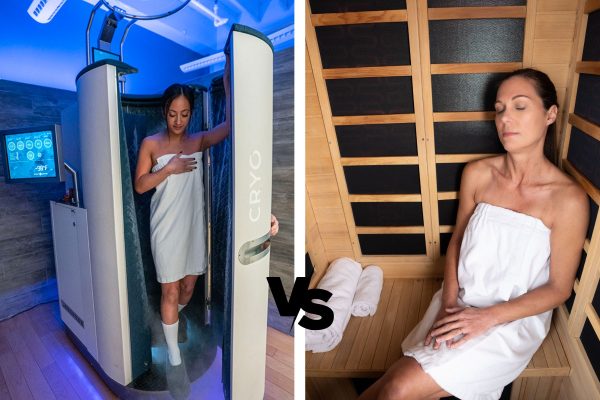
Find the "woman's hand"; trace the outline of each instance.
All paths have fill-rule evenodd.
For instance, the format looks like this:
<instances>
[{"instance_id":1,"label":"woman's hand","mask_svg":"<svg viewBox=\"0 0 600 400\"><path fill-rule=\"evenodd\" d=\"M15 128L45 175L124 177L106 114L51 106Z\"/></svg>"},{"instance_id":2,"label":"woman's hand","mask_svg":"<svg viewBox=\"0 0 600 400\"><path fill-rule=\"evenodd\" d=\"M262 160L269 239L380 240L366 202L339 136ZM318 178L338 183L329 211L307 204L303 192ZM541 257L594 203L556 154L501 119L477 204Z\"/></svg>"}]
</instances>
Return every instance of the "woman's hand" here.
<instances>
[{"instance_id":1,"label":"woman's hand","mask_svg":"<svg viewBox=\"0 0 600 400\"><path fill-rule=\"evenodd\" d=\"M429 346L433 342L433 349L437 350L441 346L441 342L436 341L436 337L432 334L438 322L451 314L445 310L449 308L442 305L435 319L435 321L425 338L424 342L425 346Z\"/></svg>"},{"instance_id":2,"label":"woman's hand","mask_svg":"<svg viewBox=\"0 0 600 400\"><path fill-rule=\"evenodd\" d=\"M277 235L279 228L279 223L276 217L272 214L271 215L271 221L270 236L274 236Z\"/></svg>"},{"instance_id":3,"label":"woman's hand","mask_svg":"<svg viewBox=\"0 0 600 400\"><path fill-rule=\"evenodd\" d=\"M479 308L469 307L465 308L459 307L444 308L445 316L437 320L433 325L428 337L431 341L430 335L435 338L434 349L438 349L442 342L447 341L448 348L457 348L467 341L486 332L491 328L496 325L493 313L485 308ZM460 335L461 336L458 340L454 341L452 339Z\"/></svg>"},{"instance_id":4,"label":"woman's hand","mask_svg":"<svg viewBox=\"0 0 600 400\"><path fill-rule=\"evenodd\" d=\"M182 158L182 151L176 155L172 157L164 168L171 174L178 174L192 171L197 168L196 166L197 162L195 158L188 157Z\"/></svg>"}]
</instances>

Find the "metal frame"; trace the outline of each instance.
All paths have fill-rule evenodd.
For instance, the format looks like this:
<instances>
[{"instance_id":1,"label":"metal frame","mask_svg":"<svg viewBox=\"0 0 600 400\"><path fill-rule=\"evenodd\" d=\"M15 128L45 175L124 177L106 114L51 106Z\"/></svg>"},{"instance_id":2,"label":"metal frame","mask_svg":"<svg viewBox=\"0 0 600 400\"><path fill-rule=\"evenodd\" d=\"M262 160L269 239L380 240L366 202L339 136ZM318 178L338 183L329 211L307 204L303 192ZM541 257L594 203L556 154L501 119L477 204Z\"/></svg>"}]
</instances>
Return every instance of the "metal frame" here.
<instances>
[{"instance_id":1,"label":"metal frame","mask_svg":"<svg viewBox=\"0 0 600 400\"><path fill-rule=\"evenodd\" d=\"M145 21L163 18L171 15L183 9L192 0L184 0L179 6L172 10L161 14L149 16L142 16L130 14L122 11L124 10L117 9L112 6L105 0L99 0L92 9L86 30L86 65L91 64L90 30L96 11L103 5L111 11L123 17L131 19L124 32L120 44L120 61L123 61L123 47L125 39L126 38L130 28L139 20Z\"/></svg>"},{"instance_id":2,"label":"metal frame","mask_svg":"<svg viewBox=\"0 0 600 400\"><path fill-rule=\"evenodd\" d=\"M211 261L212 257L212 234L211 236L212 225L211 214L212 210L211 205L212 193L211 174L212 176L211 161L211 152L209 148L207 151L203 152L203 157L206 157L206 169L204 172L206 177L205 180L206 184L205 189L206 208L207 236L206 244L207 248L207 268L204 281L205 285L205 325L209 325L211 322L212 298L211 281L212 283L212 265ZM203 129L206 130L212 128L212 122L211 113L208 112L210 97L209 91L208 90L203 93L204 108L203 109L204 116L203 121Z\"/></svg>"}]
</instances>

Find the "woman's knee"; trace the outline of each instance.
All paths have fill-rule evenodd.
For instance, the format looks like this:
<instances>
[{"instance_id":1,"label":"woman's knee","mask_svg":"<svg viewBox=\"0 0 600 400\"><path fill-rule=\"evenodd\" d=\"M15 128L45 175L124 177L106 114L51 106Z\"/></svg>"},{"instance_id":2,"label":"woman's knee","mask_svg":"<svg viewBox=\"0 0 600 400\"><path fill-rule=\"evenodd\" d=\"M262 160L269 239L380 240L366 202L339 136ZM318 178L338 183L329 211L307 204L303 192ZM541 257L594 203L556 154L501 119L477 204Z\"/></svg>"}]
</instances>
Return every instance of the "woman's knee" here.
<instances>
[{"instance_id":1,"label":"woman's knee","mask_svg":"<svg viewBox=\"0 0 600 400\"><path fill-rule=\"evenodd\" d=\"M391 379L384 384L381 389L378 399L383 400L407 400L412 398L410 389L408 385L400 379Z\"/></svg>"},{"instance_id":2,"label":"woman's knee","mask_svg":"<svg viewBox=\"0 0 600 400\"><path fill-rule=\"evenodd\" d=\"M421 389L422 378L424 373L418 364L414 359L403 357L390 368L384 377L384 383L377 399L396 400L400 400L423 399L423 394Z\"/></svg>"},{"instance_id":3,"label":"woman's knee","mask_svg":"<svg viewBox=\"0 0 600 400\"><path fill-rule=\"evenodd\" d=\"M179 294L179 285L176 284L174 285L163 286L162 291L162 300L163 302L172 303L176 303L178 302Z\"/></svg>"},{"instance_id":4,"label":"woman's knee","mask_svg":"<svg viewBox=\"0 0 600 400\"><path fill-rule=\"evenodd\" d=\"M191 282L184 280L182 280L180 284L180 294L186 297L190 297L193 293L195 285L195 282Z\"/></svg>"}]
</instances>

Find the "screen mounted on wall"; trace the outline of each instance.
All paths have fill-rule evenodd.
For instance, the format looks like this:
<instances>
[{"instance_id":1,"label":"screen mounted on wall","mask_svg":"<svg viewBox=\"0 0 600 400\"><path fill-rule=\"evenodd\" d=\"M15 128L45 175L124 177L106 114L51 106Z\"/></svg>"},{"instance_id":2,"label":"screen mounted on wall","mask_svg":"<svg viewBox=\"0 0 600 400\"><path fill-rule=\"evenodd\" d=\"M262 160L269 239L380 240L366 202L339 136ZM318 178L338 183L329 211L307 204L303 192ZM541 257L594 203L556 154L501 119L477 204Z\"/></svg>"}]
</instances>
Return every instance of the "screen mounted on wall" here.
<instances>
[{"instance_id":1,"label":"screen mounted on wall","mask_svg":"<svg viewBox=\"0 0 600 400\"><path fill-rule=\"evenodd\" d=\"M4 175L6 183L27 182L60 182L64 181L62 170L63 168L61 134L60 125L50 125L41 127L16 129L4 131L0 131L0 135L4 168Z\"/></svg>"}]
</instances>

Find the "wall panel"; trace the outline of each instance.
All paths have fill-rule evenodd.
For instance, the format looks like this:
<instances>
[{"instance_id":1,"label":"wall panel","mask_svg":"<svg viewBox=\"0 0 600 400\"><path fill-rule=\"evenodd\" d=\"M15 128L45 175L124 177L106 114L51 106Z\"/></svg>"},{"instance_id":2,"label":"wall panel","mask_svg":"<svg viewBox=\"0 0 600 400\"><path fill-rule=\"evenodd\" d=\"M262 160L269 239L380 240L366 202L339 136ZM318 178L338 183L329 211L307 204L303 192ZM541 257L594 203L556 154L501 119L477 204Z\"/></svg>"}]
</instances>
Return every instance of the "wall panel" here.
<instances>
[{"instance_id":1,"label":"wall panel","mask_svg":"<svg viewBox=\"0 0 600 400\"><path fill-rule=\"evenodd\" d=\"M57 299L57 292L49 201L60 201L65 193L65 183L25 184L8 184L3 181L5 173L0 165L0 219L4 228L0 232L0 320L7 318L41 303ZM0 79L0 129L11 129L40 126L52 124L61 124L61 113L63 109L73 106L76 102L76 96L74 92L8 81Z\"/></svg>"},{"instance_id":2,"label":"wall panel","mask_svg":"<svg viewBox=\"0 0 600 400\"><path fill-rule=\"evenodd\" d=\"M446 74L432 76L433 106L433 112L451 112L474 111L493 111L497 84L505 74L481 73L476 74L454 74L450 75Z\"/></svg>"},{"instance_id":3,"label":"wall panel","mask_svg":"<svg viewBox=\"0 0 600 400\"><path fill-rule=\"evenodd\" d=\"M310 7L313 14L332 13L339 13L363 11L375 11L401 9L405 9L406 5L404 0L330 0L326 1L318 0L310 0Z\"/></svg>"},{"instance_id":4,"label":"wall panel","mask_svg":"<svg viewBox=\"0 0 600 400\"><path fill-rule=\"evenodd\" d=\"M377 124L336 126L336 133L340 150L341 157L373 157L396 156L413 156L417 155L417 148L415 124L403 123L405 124Z\"/></svg>"},{"instance_id":5,"label":"wall panel","mask_svg":"<svg viewBox=\"0 0 600 400\"><path fill-rule=\"evenodd\" d=\"M518 6L526 4L526 0L427 0L428 7L432 8L443 7L465 7L488 6Z\"/></svg>"},{"instance_id":6,"label":"wall panel","mask_svg":"<svg viewBox=\"0 0 600 400\"><path fill-rule=\"evenodd\" d=\"M576 96L575 109L574 111L577 115L597 124L595 125L600 125L600 75L582 74L579 77L579 82Z\"/></svg>"},{"instance_id":7,"label":"wall panel","mask_svg":"<svg viewBox=\"0 0 600 400\"><path fill-rule=\"evenodd\" d=\"M384 78L362 78L326 80L327 87L331 109L333 116L340 116L392 114L413 113L414 109L412 95L412 85L410 77L386 77Z\"/></svg>"},{"instance_id":8,"label":"wall panel","mask_svg":"<svg viewBox=\"0 0 600 400\"><path fill-rule=\"evenodd\" d=\"M435 140L435 148L436 154L462 154L467 153L471 154L484 153L500 153L505 152L498 138L498 135L494 121L459 121L457 122L437 122L434 124Z\"/></svg>"},{"instance_id":9,"label":"wall panel","mask_svg":"<svg viewBox=\"0 0 600 400\"><path fill-rule=\"evenodd\" d=\"M352 166L344 167L344 171L348 188L349 194L407 194L420 193L419 180L419 167L410 165L395 165L393 166Z\"/></svg>"},{"instance_id":10,"label":"wall panel","mask_svg":"<svg viewBox=\"0 0 600 400\"><path fill-rule=\"evenodd\" d=\"M410 60L407 22L395 22L393 23L359 24L345 25L321 26L315 28L320 51L323 68L336 68L347 67L410 65Z\"/></svg>"},{"instance_id":11,"label":"wall panel","mask_svg":"<svg viewBox=\"0 0 600 400\"><path fill-rule=\"evenodd\" d=\"M426 250L425 235L421 234L358 234L359 238L362 254L369 255L413 255L424 254Z\"/></svg>"},{"instance_id":12,"label":"wall panel","mask_svg":"<svg viewBox=\"0 0 600 400\"><path fill-rule=\"evenodd\" d=\"M570 143L567 158L581 173L597 187L600 187L600 163L597 161L600 160L600 142L577 128L573 127L571 131Z\"/></svg>"},{"instance_id":13,"label":"wall panel","mask_svg":"<svg viewBox=\"0 0 600 400\"><path fill-rule=\"evenodd\" d=\"M471 20L438 20L429 22L431 64L471 63L496 62L510 62L522 60L524 25L524 19L473 19Z\"/></svg>"},{"instance_id":14,"label":"wall panel","mask_svg":"<svg viewBox=\"0 0 600 400\"><path fill-rule=\"evenodd\" d=\"M359 203L352 203L352 208L356 226L423 226L422 204L409 202L402 203L384 202L363 202Z\"/></svg>"},{"instance_id":15,"label":"wall panel","mask_svg":"<svg viewBox=\"0 0 600 400\"><path fill-rule=\"evenodd\" d=\"M584 325L581 335L581 342L584 349L586 353L597 376L600 376L600 346L598 346L598 342L599 338L598 334L588 320Z\"/></svg>"},{"instance_id":16,"label":"wall panel","mask_svg":"<svg viewBox=\"0 0 600 400\"><path fill-rule=\"evenodd\" d=\"M598 46L597 40L600 36L600 11L596 11L589 14L586 29L586 39L585 39L582 57L582 61L600 61L600 46Z\"/></svg>"}]
</instances>

